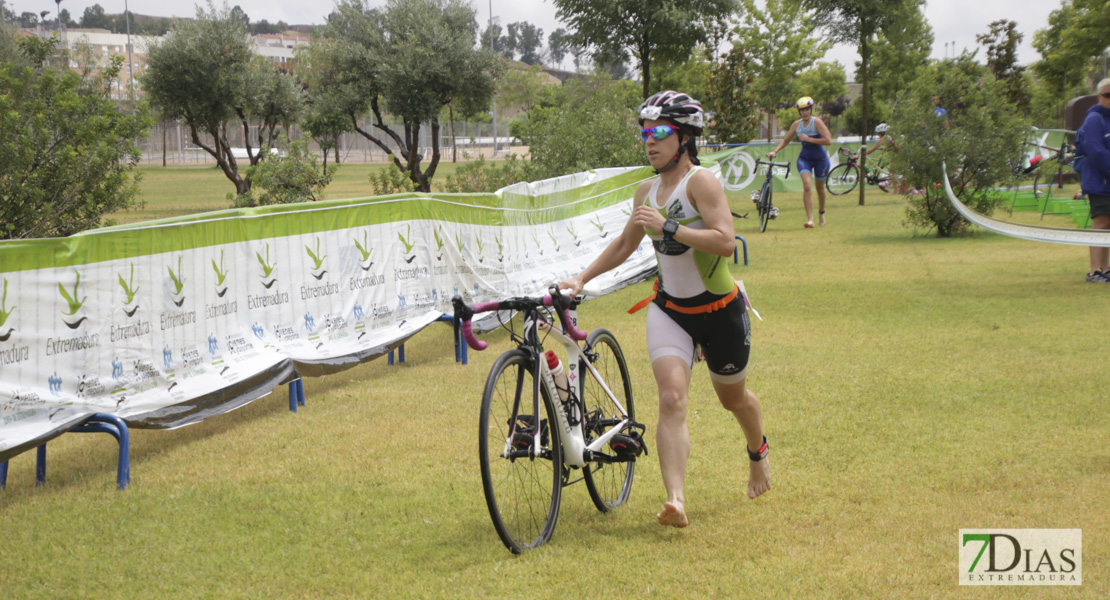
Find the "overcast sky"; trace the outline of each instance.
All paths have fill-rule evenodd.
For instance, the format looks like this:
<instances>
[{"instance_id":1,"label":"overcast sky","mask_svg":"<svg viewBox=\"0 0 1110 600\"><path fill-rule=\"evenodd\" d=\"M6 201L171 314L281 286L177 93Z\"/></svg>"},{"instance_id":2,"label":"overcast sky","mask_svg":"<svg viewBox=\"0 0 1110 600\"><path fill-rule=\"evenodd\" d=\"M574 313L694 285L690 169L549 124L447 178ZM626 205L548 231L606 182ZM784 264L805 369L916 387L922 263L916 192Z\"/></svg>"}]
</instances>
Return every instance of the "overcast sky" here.
<instances>
[{"instance_id":1,"label":"overcast sky","mask_svg":"<svg viewBox=\"0 0 1110 600\"><path fill-rule=\"evenodd\" d=\"M935 40L932 57L943 58L948 51L976 48L975 36L986 32L990 22L1001 19L1015 20L1024 38L1019 54L1019 63L1028 64L1040 58L1031 44L1034 31L1047 26L1048 14L1061 5L1059 0L930 0L924 11L934 31ZM555 16L556 10L551 0L472 0L479 20L484 26L491 13L503 24L526 20L544 30L545 36L561 26ZM241 6L253 22L265 19L271 22L284 21L290 24L321 24L333 4L326 2L310 2L287 0L229 0L229 4ZM195 0L127 0L128 7L133 13L157 16L194 16ZM122 12L125 0L63 0L61 6L69 10L75 20L79 20L86 7L100 3L108 13ZM56 9L53 0L6 0L7 4L14 7L17 14L26 11L37 12L47 9ZM838 60L852 72L852 63L859 58L853 47L836 47L826 56L826 60ZM371 0L371 4L384 5L386 0Z\"/></svg>"}]
</instances>

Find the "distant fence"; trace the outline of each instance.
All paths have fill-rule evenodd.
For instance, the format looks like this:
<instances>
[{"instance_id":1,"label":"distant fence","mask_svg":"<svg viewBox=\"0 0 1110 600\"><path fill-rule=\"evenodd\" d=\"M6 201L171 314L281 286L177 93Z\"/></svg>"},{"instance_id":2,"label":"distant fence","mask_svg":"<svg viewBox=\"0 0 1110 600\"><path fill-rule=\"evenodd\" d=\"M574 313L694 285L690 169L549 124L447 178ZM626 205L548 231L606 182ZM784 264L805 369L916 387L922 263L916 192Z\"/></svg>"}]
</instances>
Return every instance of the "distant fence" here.
<instances>
[{"instance_id":1,"label":"distant fence","mask_svg":"<svg viewBox=\"0 0 1110 600\"><path fill-rule=\"evenodd\" d=\"M215 159L193 142L188 128L181 120L157 121L147 137L139 140L143 164L189 165L215 164ZM441 163L452 160L452 150L457 151L458 160L464 160L464 151L472 157L482 154L488 158L494 156L494 140L497 139L497 154L508 153L510 140L507 123L499 123L495 138L493 124L483 123L455 122L453 139L450 124L441 125L440 136ZM347 133L340 136L337 152L341 163L371 163L389 161L388 153L359 134ZM425 125L421 130L418 150L428 161L432 152L431 128ZM242 127L228 127L227 136L231 147L245 147ZM287 132L291 139L298 140L306 135L299 125L292 125ZM257 127L253 127L250 135L252 147L258 148ZM403 131L400 121L386 124L399 134ZM207 146L211 141L210 137L202 135L201 139ZM336 150L329 153L329 163L335 159ZM320 151L315 142L310 141L310 147Z\"/></svg>"}]
</instances>

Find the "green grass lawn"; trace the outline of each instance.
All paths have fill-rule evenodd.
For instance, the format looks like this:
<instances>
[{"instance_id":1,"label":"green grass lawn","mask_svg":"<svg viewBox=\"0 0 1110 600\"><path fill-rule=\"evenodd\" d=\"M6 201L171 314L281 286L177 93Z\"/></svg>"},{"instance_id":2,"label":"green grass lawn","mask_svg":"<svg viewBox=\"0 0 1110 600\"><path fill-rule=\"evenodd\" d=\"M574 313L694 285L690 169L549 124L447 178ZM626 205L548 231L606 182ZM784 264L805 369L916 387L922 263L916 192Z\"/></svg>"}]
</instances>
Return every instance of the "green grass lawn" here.
<instances>
[{"instance_id":1,"label":"green grass lawn","mask_svg":"<svg viewBox=\"0 0 1110 600\"><path fill-rule=\"evenodd\" d=\"M216 165L187 165L161 166L143 165L135 168L142 176L139 198L145 205L131 210L120 211L108 216L118 224L132 223L231 208L233 203L226 197L236 189ZM322 199L338 199L374 196L374 190L368 179L371 173L387 168L396 168L390 164L342 163L336 173L331 184L325 190ZM449 155L439 163L432 185L433 191L442 191L447 177L455 172L461 163L451 163Z\"/></svg>"},{"instance_id":2,"label":"green grass lawn","mask_svg":"<svg viewBox=\"0 0 1110 600\"><path fill-rule=\"evenodd\" d=\"M688 416L693 445L687 483L689 529L663 529L654 520L664 496L654 447L655 397L643 330L644 312L630 317L624 310L650 291L643 283L585 305L579 313L582 326L612 329L630 359L639 419L649 424L650 455L641 459L629 504L609 515L598 514L581 483L565 490L558 528L548 546L515 558L501 545L486 513L477 458L478 401L489 366L510 345L505 334L488 335L490 350L470 353L470 366L455 365L449 327L434 325L407 343L407 363L390 367L381 359L329 377L305 380L307 406L292 415L284 388L242 409L175 431L132 431L132 483L126 492L115 491L115 444L108 436L65 435L50 443L48 483L34 486L34 452L13 459L7 489L0 494L0 586L8 598L119 597L585 598L1105 598L1110 596L1110 462L1104 320L1110 286L1084 283L1086 248L1033 243L982 233L954 240L915 235L903 227L904 199L876 194L861 208L854 197L830 199L828 228L804 230L800 194L777 194L782 216L759 234L753 217L737 223L749 246L751 266L732 266L764 320L754 320L749 385L762 401L774 488L756 501L746 499L747 459L736 422L719 407L702 364L695 371ZM957 586L960 528L1081 528L1085 577L1082 588L976 590ZM189 197L226 193L226 185L188 183ZM170 199L169 188L186 189L184 179L159 191L158 205L186 206L191 201ZM1039 223L1038 215L1015 213L1015 218Z\"/></svg>"}]
</instances>

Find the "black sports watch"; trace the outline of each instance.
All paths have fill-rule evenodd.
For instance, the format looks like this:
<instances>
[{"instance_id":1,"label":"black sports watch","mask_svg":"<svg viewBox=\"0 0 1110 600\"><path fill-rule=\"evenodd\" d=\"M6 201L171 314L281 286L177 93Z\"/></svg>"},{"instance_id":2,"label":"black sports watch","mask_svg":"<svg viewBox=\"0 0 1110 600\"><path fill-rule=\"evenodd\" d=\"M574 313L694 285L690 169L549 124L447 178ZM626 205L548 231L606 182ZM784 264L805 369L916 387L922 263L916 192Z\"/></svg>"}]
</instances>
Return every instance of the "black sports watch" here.
<instances>
[{"instance_id":1,"label":"black sports watch","mask_svg":"<svg viewBox=\"0 0 1110 600\"><path fill-rule=\"evenodd\" d=\"M676 233L680 224L675 219L667 219L662 228L663 232L663 237L665 241L671 241Z\"/></svg>"}]
</instances>

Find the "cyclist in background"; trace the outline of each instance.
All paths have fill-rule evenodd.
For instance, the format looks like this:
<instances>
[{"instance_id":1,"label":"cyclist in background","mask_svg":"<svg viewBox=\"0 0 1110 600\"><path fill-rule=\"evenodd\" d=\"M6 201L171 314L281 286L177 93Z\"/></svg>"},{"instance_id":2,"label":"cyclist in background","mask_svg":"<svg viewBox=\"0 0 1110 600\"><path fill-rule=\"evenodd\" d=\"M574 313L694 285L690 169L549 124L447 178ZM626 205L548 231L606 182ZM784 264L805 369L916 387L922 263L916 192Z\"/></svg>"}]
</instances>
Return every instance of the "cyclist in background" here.
<instances>
[{"instance_id":1,"label":"cyclist in background","mask_svg":"<svg viewBox=\"0 0 1110 600\"><path fill-rule=\"evenodd\" d=\"M888 149L894 151L900 150L895 144L892 136L889 132L890 127L885 123L880 123L875 129L875 133L880 136L873 145L865 152L868 157L877 150Z\"/></svg>"},{"instance_id":2,"label":"cyclist in background","mask_svg":"<svg viewBox=\"0 0 1110 600\"><path fill-rule=\"evenodd\" d=\"M812 191L815 180L819 204L819 225L824 226L826 222L825 215L825 184L830 168L830 162L825 146L831 144L831 134L821 119L813 116L814 100L806 95L797 101L796 106L801 118L793 123L784 138L774 150L768 154L771 159L796 136L802 144L802 149L797 160L797 171L803 180L803 201L807 217L804 228L814 228L812 198Z\"/></svg>"},{"instance_id":3,"label":"cyclist in background","mask_svg":"<svg viewBox=\"0 0 1110 600\"><path fill-rule=\"evenodd\" d=\"M629 312L648 306L647 339L652 369L659 391L659 419L656 442L667 499L656 520L664 526L684 527L688 525L684 487L691 443L686 420L689 386L698 346L702 348L718 400L735 417L744 432L750 461L748 496L753 499L770 489L770 474L759 400L746 386L750 339L750 325L744 301L726 265L735 248L733 221L721 182L709 171L699 166L695 137L701 134L705 119L700 103L686 94L666 90L649 97L638 109L647 158L659 177L641 183L634 194L632 213L621 234L581 273L559 285L577 295L588 281L622 264L638 248L645 234L652 239L659 268L656 292Z\"/></svg>"}]
</instances>

